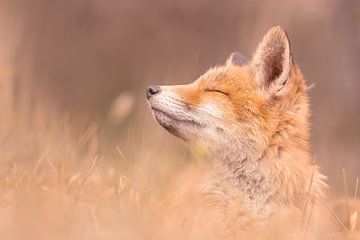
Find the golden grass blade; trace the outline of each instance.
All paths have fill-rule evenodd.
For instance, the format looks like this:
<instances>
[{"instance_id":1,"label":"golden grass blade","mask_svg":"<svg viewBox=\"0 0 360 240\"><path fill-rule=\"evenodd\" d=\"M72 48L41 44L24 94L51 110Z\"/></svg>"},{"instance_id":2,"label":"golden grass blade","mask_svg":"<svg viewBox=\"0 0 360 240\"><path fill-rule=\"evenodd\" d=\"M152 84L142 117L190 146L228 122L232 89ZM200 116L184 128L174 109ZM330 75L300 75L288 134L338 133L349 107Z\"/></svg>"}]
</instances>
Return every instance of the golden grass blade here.
<instances>
[{"instance_id":1,"label":"golden grass blade","mask_svg":"<svg viewBox=\"0 0 360 240\"><path fill-rule=\"evenodd\" d=\"M303 228L306 216L308 204L310 200L310 195L313 182L314 175L315 169L314 167L313 169L310 182L309 184L309 188L307 193L308 197L305 202L303 209L301 222L300 229L304 229Z\"/></svg>"},{"instance_id":2,"label":"golden grass blade","mask_svg":"<svg viewBox=\"0 0 360 240\"><path fill-rule=\"evenodd\" d=\"M347 216L348 221L350 220L350 216L349 199L348 188L347 179L346 172L344 168L342 170L343 176L343 180L345 195L346 202Z\"/></svg>"},{"instance_id":3,"label":"golden grass blade","mask_svg":"<svg viewBox=\"0 0 360 240\"><path fill-rule=\"evenodd\" d=\"M345 233L348 233L348 230L337 215L336 214L328 205L324 199L322 198L320 194L318 194L319 199L320 199L323 204L327 209L335 220L336 222Z\"/></svg>"},{"instance_id":4,"label":"golden grass blade","mask_svg":"<svg viewBox=\"0 0 360 240\"><path fill-rule=\"evenodd\" d=\"M351 238L355 230L357 223L358 219L358 215L357 211L354 211L351 215L349 221L349 228L348 239L352 239Z\"/></svg>"},{"instance_id":5,"label":"golden grass blade","mask_svg":"<svg viewBox=\"0 0 360 240\"><path fill-rule=\"evenodd\" d=\"M358 199L357 198L358 186L359 182L359 178L357 176L356 180L355 189L354 196L354 200Z\"/></svg>"},{"instance_id":6,"label":"golden grass blade","mask_svg":"<svg viewBox=\"0 0 360 240\"><path fill-rule=\"evenodd\" d=\"M124 179L126 183L127 182L131 184L133 186L138 190L142 192L144 192L141 187L141 186L131 179L125 176L126 175L119 174L119 176L123 181Z\"/></svg>"},{"instance_id":7,"label":"golden grass blade","mask_svg":"<svg viewBox=\"0 0 360 240\"><path fill-rule=\"evenodd\" d=\"M98 156L95 156L93 160L90 168L85 176L82 181L75 197L75 201L77 201L80 194L86 182L91 175L94 170L96 166L96 161L97 163Z\"/></svg>"},{"instance_id":8,"label":"golden grass blade","mask_svg":"<svg viewBox=\"0 0 360 240\"><path fill-rule=\"evenodd\" d=\"M33 168L28 178L26 188L27 190L29 186L33 178L33 177L40 165L43 161L45 159L46 153L44 153L37 162Z\"/></svg>"}]
</instances>

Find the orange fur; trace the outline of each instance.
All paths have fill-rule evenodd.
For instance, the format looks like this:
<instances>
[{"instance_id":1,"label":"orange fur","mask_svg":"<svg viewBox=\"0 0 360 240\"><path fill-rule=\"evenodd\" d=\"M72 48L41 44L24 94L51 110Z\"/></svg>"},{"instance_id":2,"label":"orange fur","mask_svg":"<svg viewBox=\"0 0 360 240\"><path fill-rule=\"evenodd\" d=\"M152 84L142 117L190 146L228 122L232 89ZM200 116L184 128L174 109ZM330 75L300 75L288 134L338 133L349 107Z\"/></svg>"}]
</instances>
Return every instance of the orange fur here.
<instances>
[{"instance_id":1,"label":"orange fur","mask_svg":"<svg viewBox=\"0 0 360 240\"><path fill-rule=\"evenodd\" d=\"M297 213L308 204L317 204L319 198L323 196L323 190L326 186L323 182L324 176L319 173L319 168L315 165L309 152L309 104L306 84L298 66L293 62L290 46L285 32L279 27L274 27L267 33L257 49L251 62L240 66L232 63L231 58L226 65L213 68L191 84L174 86L162 86L159 93L149 98L149 102L159 123L171 132L189 141L197 141L207 147L209 153L215 160L214 167L204 184L202 190L210 202L215 202L227 210L235 204L242 216L251 216L257 218L266 218L283 210Z\"/></svg>"}]
</instances>

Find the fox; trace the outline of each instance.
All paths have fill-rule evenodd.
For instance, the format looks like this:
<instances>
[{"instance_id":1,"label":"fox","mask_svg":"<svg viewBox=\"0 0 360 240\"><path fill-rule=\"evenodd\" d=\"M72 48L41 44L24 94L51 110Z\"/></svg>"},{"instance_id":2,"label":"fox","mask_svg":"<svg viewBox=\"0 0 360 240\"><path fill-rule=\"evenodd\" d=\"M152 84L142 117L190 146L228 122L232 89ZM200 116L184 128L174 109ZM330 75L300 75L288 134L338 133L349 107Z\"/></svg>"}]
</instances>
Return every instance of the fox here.
<instances>
[{"instance_id":1,"label":"fox","mask_svg":"<svg viewBox=\"0 0 360 240\"><path fill-rule=\"evenodd\" d=\"M224 64L211 68L192 83L181 85L163 86L153 85L146 88L146 98L155 119L165 130L187 142L202 146L213 161L209 176L205 179L199 191L210 201L224 209L229 208L235 201L242 206L238 215L250 216L256 219L266 219L282 210L300 212L309 204L318 204L325 194L326 178L321 172L310 153L310 118L308 88L299 67L293 58L288 36L282 27L276 26L268 31L258 45L251 60L247 60L240 52L233 52Z\"/></svg>"}]
</instances>

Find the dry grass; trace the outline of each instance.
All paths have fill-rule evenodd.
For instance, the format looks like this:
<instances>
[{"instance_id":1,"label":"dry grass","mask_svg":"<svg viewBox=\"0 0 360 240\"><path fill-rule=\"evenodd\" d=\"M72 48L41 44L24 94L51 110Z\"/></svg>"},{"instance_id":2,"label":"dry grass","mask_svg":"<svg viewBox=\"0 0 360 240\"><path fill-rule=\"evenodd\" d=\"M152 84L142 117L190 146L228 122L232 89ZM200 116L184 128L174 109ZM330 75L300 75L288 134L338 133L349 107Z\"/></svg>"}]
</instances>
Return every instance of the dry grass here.
<instances>
[{"instance_id":1,"label":"dry grass","mask_svg":"<svg viewBox=\"0 0 360 240\"><path fill-rule=\"evenodd\" d=\"M274 219L271 224L264 226L260 225L253 228L239 228L240 224L235 205L231 209L228 219L223 218L218 213L202 208L196 197L184 194L193 182L183 180L194 178L193 169L201 168L202 164L196 161L182 160L187 154L180 154L174 143L165 142L156 136L142 144L131 138L135 131L130 127L121 132L127 132L117 144L106 140L105 124L98 124L88 120L71 122L72 116L62 116L43 107L38 107L28 111L14 107L9 94L1 94L0 114L0 149L1 153L0 170L0 239L236 239L327 239L352 238L356 230L357 212L350 209L348 199L345 206L340 200L338 212L345 212L340 208L346 206L348 223L342 223L336 212L324 201L324 205L336 220L339 226L325 227L321 224L315 228L309 227L313 213L312 206L306 206L308 216L297 219ZM302 225L301 234L298 228Z\"/></svg>"}]
</instances>

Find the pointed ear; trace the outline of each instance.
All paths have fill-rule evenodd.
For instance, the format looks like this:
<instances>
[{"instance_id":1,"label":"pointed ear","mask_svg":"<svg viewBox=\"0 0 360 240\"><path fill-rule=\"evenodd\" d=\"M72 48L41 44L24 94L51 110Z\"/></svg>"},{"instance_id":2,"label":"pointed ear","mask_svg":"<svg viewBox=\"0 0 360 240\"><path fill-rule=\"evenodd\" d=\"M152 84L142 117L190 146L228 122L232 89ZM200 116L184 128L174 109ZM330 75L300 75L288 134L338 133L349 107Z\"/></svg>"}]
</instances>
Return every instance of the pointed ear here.
<instances>
[{"instance_id":1,"label":"pointed ear","mask_svg":"<svg viewBox=\"0 0 360 240\"><path fill-rule=\"evenodd\" d=\"M233 65L240 66L246 64L247 60L246 59L242 54L238 52L233 52L235 53L232 53L228 59L227 58L226 65Z\"/></svg>"},{"instance_id":2,"label":"pointed ear","mask_svg":"<svg viewBox=\"0 0 360 240\"><path fill-rule=\"evenodd\" d=\"M268 96L275 95L280 95L286 88L287 82L290 77L292 65L292 60L290 48L290 44L287 36L285 32L281 27L277 26L277 27L272 28L267 32L262 41L259 45L254 55L253 59L251 63L251 69L254 75L255 80L261 89L265 91Z\"/></svg>"}]
</instances>

